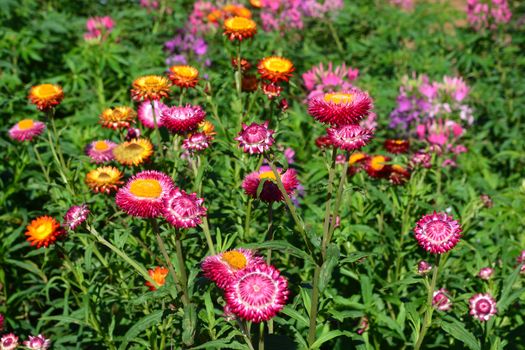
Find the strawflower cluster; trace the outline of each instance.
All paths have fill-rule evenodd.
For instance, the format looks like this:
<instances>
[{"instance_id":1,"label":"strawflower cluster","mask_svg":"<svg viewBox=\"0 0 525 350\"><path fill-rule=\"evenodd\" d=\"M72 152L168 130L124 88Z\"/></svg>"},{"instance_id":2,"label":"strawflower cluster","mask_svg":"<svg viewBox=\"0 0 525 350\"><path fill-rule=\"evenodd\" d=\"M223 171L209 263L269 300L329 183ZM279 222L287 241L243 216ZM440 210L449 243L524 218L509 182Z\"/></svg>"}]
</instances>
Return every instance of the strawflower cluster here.
<instances>
[{"instance_id":1,"label":"strawflower cluster","mask_svg":"<svg viewBox=\"0 0 525 350\"><path fill-rule=\"evenodd\" d=\"M512 17L512 13L507 0L467 0L467 7L466 9L468 21L471 27L478 31L483 30L496 30L500 25L509 23Z\"/></svg>"}]
</instances>

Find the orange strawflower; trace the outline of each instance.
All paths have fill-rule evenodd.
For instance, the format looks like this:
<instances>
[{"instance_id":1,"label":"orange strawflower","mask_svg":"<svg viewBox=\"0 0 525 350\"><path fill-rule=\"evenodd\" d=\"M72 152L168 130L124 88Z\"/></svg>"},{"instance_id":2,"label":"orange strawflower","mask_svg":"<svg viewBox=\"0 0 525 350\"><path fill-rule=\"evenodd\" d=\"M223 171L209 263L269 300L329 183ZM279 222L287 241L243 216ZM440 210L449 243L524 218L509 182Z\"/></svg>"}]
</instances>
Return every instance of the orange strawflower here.
<instances>
[{"instance_id":1,"label":"orange strawflower","mask_svg":"<svg viewBox=\"0 0 525 350\"><path fill-rule=\"evenodd\" d=\"M113 149L113 153L116 161L124 165L134 166L139 165L143 163L150 158L153 153L153 146L151 142L147 139L139 138L118 145Z\"/></svg>"},{"instance_id":2,"label":"orange strawflower","mask_svg":"<svg viewBox=\"0 0 525 350\"><path fill-rule=\"evenodd\" d=\"M148 75L135 79L132 84L131 95L134 101L153 100L159 100L163 98L168 97L171 85L170 81L166 77L155 75Z\"/></svg>"},{"instance_id":3,"label":"orange strawflower","mask_svg":"<svg viewBox=\"0 0 525 350\"><path fill-rule=\"evenodd\" d=\"M108 108L103 111L99 118L99 122L102 126L107 128L111 128L115 130L121 128L129 128L135 121L137 114L131 107L123 106L119 107L112 108Z\"/></svg>"},{"instance_id":4,"label":"orange strawflower","mask_svg":"<svg viewBox=\"0 0 525 350\"><path fill-rule=\"evenodd\" d=\"M257 31L257 27L256 22L248 18L247 18L237 16L226 19L224 23L224 33L231 41L236 40L242 41L247 38L253 37Z\"/></svg>"},{"instance_id":5,"label":"orange strawflower","mask_svg":"<svg viewBox=\"0 0 525 350\"><path fill-rule=\"evenodd\" d=\"M196 86L198 82L199 78L199 71L195 68L191 66L187 65L175 65L169 68L169 78L172 82L175 85L182 88L192 88Z\"/></svg>"},{"instance_id":6,"label":"orange strawflower","mask_svg":"<svg viewBox=\"0 0 525 350\"><path fill-rule=\"evenodd\" d=\"M42 85L33 86L31 89L28 97L33 104L41 111L45 111L56 106L60 104L64 97L63 91L61 87L57 85L51 84L40 84Z\"/></svg>"},{"instance_id":7,"label":"orange strawflower","mask_svg":"<svg viewBox=\"0 0 525 350\"><path fill-rule=\"evenodd\" d=\"M165 284L165 280L168 274L168 269L164 267L156 267L153 269L149 269L148 272L149 276L154 280L159 287L163 286ZM144 284L149 287L149 290L153 291L157 289L151 282L148 281Z\"/></svg>"},{"instance_id":8,"label":"orange strawflower","mask_svg":"<svg viewBox=\"0 0 525 350\"><path fill-rule=\"evenodd\" d=\"M121 171L114 167L108 166L103 166L91 171L86 175L85 180L86 184L96 193L101 192L109 194L113 191L117 191L119 185L123 184Z\"/></svg>"},{"instance_id":9,"label":"orange strawflower","mask_svg":"<svg viewBox=\"0 0 525 350\"><path fill-rule=\"evenodd\" d=\"M222 10L225 18L233 16L235 16L247 18L251 18L252 14L250 10L243 6L237 5L227 5L222 8Z\"/></svg>"},{"instance_id":10,"label":"orange strawflower","mask_svg":"<svg viewBox=\"0 0 525 350\"><path fill-rule=\"evenodd\" d=\"M214 137L212 136L216 135L215 128L213 124L209 121L205 120L198 124L198 131L203 133L207 136Z\"/></svg>"},{"instance_id":11,"label":"orange strawflower","mask_svg":"<svg viewBox=\"0 0 525 350\"><path fill-rule=\"evenodd\" d=\"M262 79L268 80L274 83L283 82L288 82L292 74L295 69L291 61L282 57L272 56L263 59L259 62L258 67L258 71Z\"/></svg>"},{"instance_id":12,"label":"orange strawflower","mask_svg":"<svg viewBox=\"0 0 525 350\"><path fill-rule=\"evenodd\" d=\"M261 8L262 6L261 0L249 0L250 4L254 7L257 8Z\"/></svg>"},{"instance_id":13,"label":"orange strawflower","mask_svg":"<svg viewBox=\"0 0 525 350\"><path fill-rule=\"evenodd\" d=\"M47 216L41 216L34 220L27 226L27 230L25 234L27 236L27 241L30 242L31 246L35 246L39 248L43 246L47 248L47 247L55 242L59 238L64 235L65 235L65 231L55 219L51 217Z\"/></svg>"}]
</instances>

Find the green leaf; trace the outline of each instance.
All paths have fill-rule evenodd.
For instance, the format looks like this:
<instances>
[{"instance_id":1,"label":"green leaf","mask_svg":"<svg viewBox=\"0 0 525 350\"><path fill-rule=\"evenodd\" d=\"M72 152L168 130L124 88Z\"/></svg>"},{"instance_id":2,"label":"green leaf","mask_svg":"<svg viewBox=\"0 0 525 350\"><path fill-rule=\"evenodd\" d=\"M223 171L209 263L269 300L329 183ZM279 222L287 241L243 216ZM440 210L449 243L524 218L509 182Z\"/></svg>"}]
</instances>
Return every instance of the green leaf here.
<instances>
[{"instance_id":1,"label":"green leaf","mask_svg":"<svg viewBox=\"0 0 525 350\"><path fill-rule=\"evenodd\" d=\"M497 304L498 312L502 313L512 302L516 298L514 293L511 295L512 288L518 277L520 273L521 266L518 266L505 280L503 284L503 289L501 295Z\"/></svg>"},{"instance_id":2,"label":"green leaf","mask_svg":"<svg viewBox=\"0 0 525 350\"><path fill-rule=\"evenodd\" d=\"M347 332L345 332L338 330L333 330L323 334L314 342L310 348L311 349L317 349L324 343L330 340L343 335L347 335Z\"/></svg>"},{"instance_id":3,"label":"green leaf","mask_svg":"<svg viewBox=\"0 0 525 350\"><path fill-rule=\"evenodd\" d=\"M309 323L309 322L308 318L303 315L289 306L285 306L281 312L298 322L298 326L303 327L308 327Z\"/></svg>"},{"instance_id":4,"label":"green leaf","mask_svg":"<svg viewBox=\"0 0 525 350\"><path fill-rule=\"evenodd\" d=\"M472 350L482 350L479 343L473 334L466 330L463 325L458 321L452 318L451 322L447 322L443 321L441 324L441 328L452 336L458 340L462 342Z\"/></svg>"},{"instance_id":5,"label":"green leaf","mask_svg":"<svg viewBox=\"0 0 525 350\"><path fill-rule=\"evenodd\" d=\"M362 252L353 252L339 262L341 264L340 265L352 263L371 255L374 255L374 253Z\"/></svg>"},{"instance_id":6,"label":"green leaf","mask_svg":"<svg viewBox=\"0 0 525 350\"><path fill-rule=\"evenodd\" d=\"M199 346L190 348L191 350L208 349L237 349L241 350L248 349L248 347L247 346L235 341L230 343L230 340L218 339L220 340L216 340L210 341Z\"/></svg>"},{"instance_id":7,"label":"green leaf","mask_svg":"<svg viewBox=\"0 0 525 350\"><path fill-rule=\"evenodd\" d=\"M184 343L189 346L193 344L194 340L195 330L197 321L196 308L194 304L190 304L184 307L184 315L182 327L183 328L182 339Z\"/></svg>"},{"instance_id":8,"label":"green leaf","mask_svg":"<svg viewBox=\"0 0 525 350\"><path fill-rule=\"evenodd\" d=\"M279 240L274 241L259 243L255 243L242 246L251 249L256 249L260 250L267 249L278 250L295 256L303 259L304 260L309 260L312 262L314 262L311 256L304 251L296 247L285 241Z\"/></svg>"},{"instance_id":9,"label":"green leaf","mask_svg":"<svg viewBox=\"0 0 525 350\"><path fill-rule=\"evenodd\" d=\"M123 338L123 341L118 349L120 350L128 349L127 348L128 343L148 328L153 326L161 321L163 313L163 310L158 310L146 316L134 323L134 324L126 333Z\"/></svg>"},{"instance_id":10,"label":"green leaf","mask_svg":"<svg viewBox=\"0 0 525 350\"><path fill-rule=\"evenodd\" d=\"M337 245L332 243L328 246L327 250L326 259L324 263L322 264L320 273L319 278L319 291L322 292L327 285L331 278L334 267L337 266L340 255L339 249Z\"/></svg>"}]
</instances>

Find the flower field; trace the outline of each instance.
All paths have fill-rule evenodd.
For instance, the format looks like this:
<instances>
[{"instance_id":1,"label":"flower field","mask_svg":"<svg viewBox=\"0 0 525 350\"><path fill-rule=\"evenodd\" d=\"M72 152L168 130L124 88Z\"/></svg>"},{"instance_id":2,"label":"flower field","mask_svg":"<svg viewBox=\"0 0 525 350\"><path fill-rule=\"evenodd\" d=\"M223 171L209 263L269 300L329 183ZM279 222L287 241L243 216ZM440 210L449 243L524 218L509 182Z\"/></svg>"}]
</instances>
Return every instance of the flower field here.
<instances>
[{"instance_id":1,"label":"flower field","mask_svg":"<svg viewBox=\"0 0 525 350\"><path fill-rule=\"evenodd\" d=\"M3 0L0 4L0 101L2 114L0 180L0 350L27 349L360 349L525 349L525 57L525 2L514 0L227 0L115 0L109 1Z\"/></svg>"}]
</instances>

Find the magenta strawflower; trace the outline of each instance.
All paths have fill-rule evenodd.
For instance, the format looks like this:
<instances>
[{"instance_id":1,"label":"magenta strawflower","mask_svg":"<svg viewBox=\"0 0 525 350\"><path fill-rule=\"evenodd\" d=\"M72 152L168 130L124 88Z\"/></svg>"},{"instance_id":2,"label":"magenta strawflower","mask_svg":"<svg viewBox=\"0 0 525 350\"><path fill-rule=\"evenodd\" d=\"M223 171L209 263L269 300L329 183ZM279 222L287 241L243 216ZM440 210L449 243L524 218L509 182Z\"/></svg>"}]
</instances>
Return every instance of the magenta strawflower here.
<instances>
[{"instance_id":1,"label":"magenta strawflower","mask_svg":"<svg viewBox=\"0 0 525 350\"><path fill-rule=\"evenodd\" d=\"M11 333L3 335L0 339L0 349L3 350L13 350L17 348L19 344L18 341L19 338L14 334L12 333Z\"/></svg>"},{"instance_id":2,"label":"magenta strawflower","mask_svg":"<svg viewBox=\"0 0 525 350\"><path fill-rule=\"evenodd\" d=\"M89 213L90 212L86 203L78 206L72 206L65 214L62 226L71 230L74 230L86 220Z\"/></svg>"},{"instance_id":3,"label":"magenta strawflower","mask_svg":"<svg viewBox=\"0 0 525 350\"><path fill-rule=\"evenodd\" d=\"M256 256L252 250L237 248L239 249L232 250L205 258L201 265L204 276L212 280L219 288L224 289L235 281L240 271L253 265L264 263L263 258Z\"/></svg>"},{"instance_id":4,"label":"magenta strawflower","mask_svg":"<svg viewBox=\"0 0 525 350\"><path fill-rule=\"evenodd\" d=\"M261 167L260 171L253 172L246 176L242 184L245 193L254 198L258 198L266 202L282 201L284 199L277 185L276 178L272 170L267 167ZM284 188L289 195L293 194L300 182L297 179L295 170L290 168L283 173L279 170L280 175ZM260 183L263 179L265 180L259 197L257 196L257 192Z\"/></svg>"},{"instance_id":5,"label":"magenta strawflower","mask_svg":"<svg viewBox=\"0 0 525 350\"><path fill-rule=\"evenodd\" d=\"M163 126L162 122L161 117L162 112L168 107L163 103L157 100L154 100L153 103L154 108L152 108L152 104L148 99L140 104L137 110L138 118L141 123L146 127L151 129L155 129L155 123L153 113L154 109L157 127L161 127Z\"/></svg>"},{"instance_id":6,"label":"magenta strawflower","mask_svg":"<svg viewBox=\"0 0 525 350\"><path fill-rule=\"evenodd\" d=\"M484 294L478 293L480 294L476 294L469 299L470 309L470 314L476 318L481 321L487 321L493 316L497 313L496 302L493 297L488 293Z\"/></svg>"},{"instance_id":7,"label":"magenta strawflower","mask_svg":"<svg viewBox=\"0 0 525 350\"><path fill-rule=\"evenodd\" d=\"M161 120L162 124L172 132L184 132L192 130L197 128L198 124L204 120L206 116L206 112L199 106L188 105L184 106L185 107L180 106L166 107L162 112L161 116Z\"/></svg>"},{"instance_id":8,"label":"magenta strawflower","mask_svg":"<svg viewBox=\"0 0 525 350\"><path fill-rule=\"evenodd\" d=\"M327 134L330 139L331 144L337 148L343 149L349 151L351 151L359 149L366 145L371 139L373 136L373 131L363 128L358 125L353 125L344 125L337 128L327 128Z\"/></svg>"},{"instance_id":9,"label":"magenta strawflower","mask_svg":"<svg viewBox=\"0 0 525 350\"><path fill-rule=\"evenodd\" d=\"M138 173L131 178L123 187L119 189L116 195L116 204L124 211L128 214L136 217L149 218L154 218L160 216L164 210L164 198L171 192L174 187L172 179L167 175L161 172L152 170L146 170Z\"/></svg>"},{"instance_id":10,"label":"magenta strawflower","mask_svg":"<svg viewBox=\"0 0 525 350\"><path fill-rule=\"evenodd\" d=\"M113 150L117 145L117 144L111 141L107 140L97 140L99 141L94 141L88 144L85 151L86 153L91 159L95 163L102 163L110 161L114 159Z\"/></svg>"},{"instance_id":11,"label":"magenta strawflower","mask_svg":"<svg viewBox=\"0 0 525 350\"><path fill-rule=\"evenodd\" d=\"M433 292L432 306L438 310L441 311L448 311L452 308L452 303L449 298L448 295L449 294L447 290L443 288Z\"/></svg>"},{"instance_id":12,"label":"magenta strawflower","mask_svg":"<svg viewBox=\"0 0 525 350\"><path fill-rule=\"evenodd\" d=\"M210 145L211 137L202 132L197 132L199 133L193 133L183 140L183 148L189 151L201 151L207 149Z\"/></svg>"},{"instance_id":13,"label":"magenta strawflower","mask_svg":"<svg viewBox=\"0 0 525 350\"><path fill-rule=\"evenodd\" d=\"M428 274L432 269L432 265L427 262L423 260L418 263L418 274L423 276Z\"/></svg>"},{"instance_id":14,"label":"magenta strawflower","mask_svg":"<svg viewBox=\"0 0 525 350\"><path fill-rule=\"evenodd\" d=\"M308 113L320 122L332 125L339 125L356 124L370 113L373 106L372 100L367 93L355 88L345 91L328 93L312 98L308 102Z\"/></svg>"},{"instance_id":15,"label":"magenta strawflower","mask_svg":"<svg viewBox=\"0 0 525 350\"><path fill-rule=\"evenodd\" d=\"M25 119L20 121L12 127L10 129L8 133L10 138L16 141L22 142L27 140L30 141L36 137L42 134L46 127L44 123L30 119Z\"/></svg>"},{"instance_id":16,"label":"magenta strawflower","mask_svg":"<svg viewBox=\"0 0 525 350\"><path fill-rule=\"evenodd\" d=\"M420 246L429 252L435 254L442 254L452 249L458 243L461 236L461 228L458 222L445 213L438 213L434 212L433 214L424 215L417 223L415 229L414 227L415 236Z\"/></svg>"},{"instance_id":17,"label":"magenta strawflower","mask_svg":"<svg viewBox=\"0 0 525 350\"><path fill-rule=\"evenodd\" d=\"M206 209L203 205L204 199L197 197L197 193L188 194L183 190L176 188L164 197L164 204L163 215L169 223L178 228L189 228L197 226L202 222L201 217L206 215Z\"/></svg>"},{"instance_id":18,"label":"magenta strawflower","mask_svg":"<svg viewBox=\"0 0 525 350\"><path fill-rule=\"evenodd\" d=\"M485 268L481 268L478 274L478 277L484 280L490 280L494 272L494 270L490 267L483 267Z\"/></svg>"},{"instance_id":19,"label":"magenta strawflower","mask_svg":"<svg viewBox=\"0 0 525 350\"><path fill-rule=\"evenodd\" d=\"M51 340L50 339L46 339L43 335L39 334L38 336L29 336L29 340L23 342L24 346L28 349L35 350L45 350L49 348L51 344Z\"/></svg>"},{"instance_id":20,"label":"magenta strawflower","mask_svg":"<svg viewBox=\"0 0 525 350\"><path fill-rule=\"evenodd\" d=\"M261 124L253 123L248 126L243 123L241 132L239 132L239 136L234 139L239 142L239 147L243 148L244 152L251 154L259 154L269 150L270 146L272 146L274 142L272 135L275 134L273 130L268 129L269 121L265 121L265 122Z\"/></svg>"},{"instance_id":21,"label":"magenta strawflower","mask_svg":"<svg viewBox=\"0 0 525 350\"><path fill-rule=\"evenodd\" d=\"M281 276L279 271L272 266L264 264L255 264L244 269L237 274L237 279L226 287L225 298L233 313L239 317L246 320L257 323L268 320L274 317L277 313L283 309L289 294L287 280Z\"/></svg>"}]
</instances>

